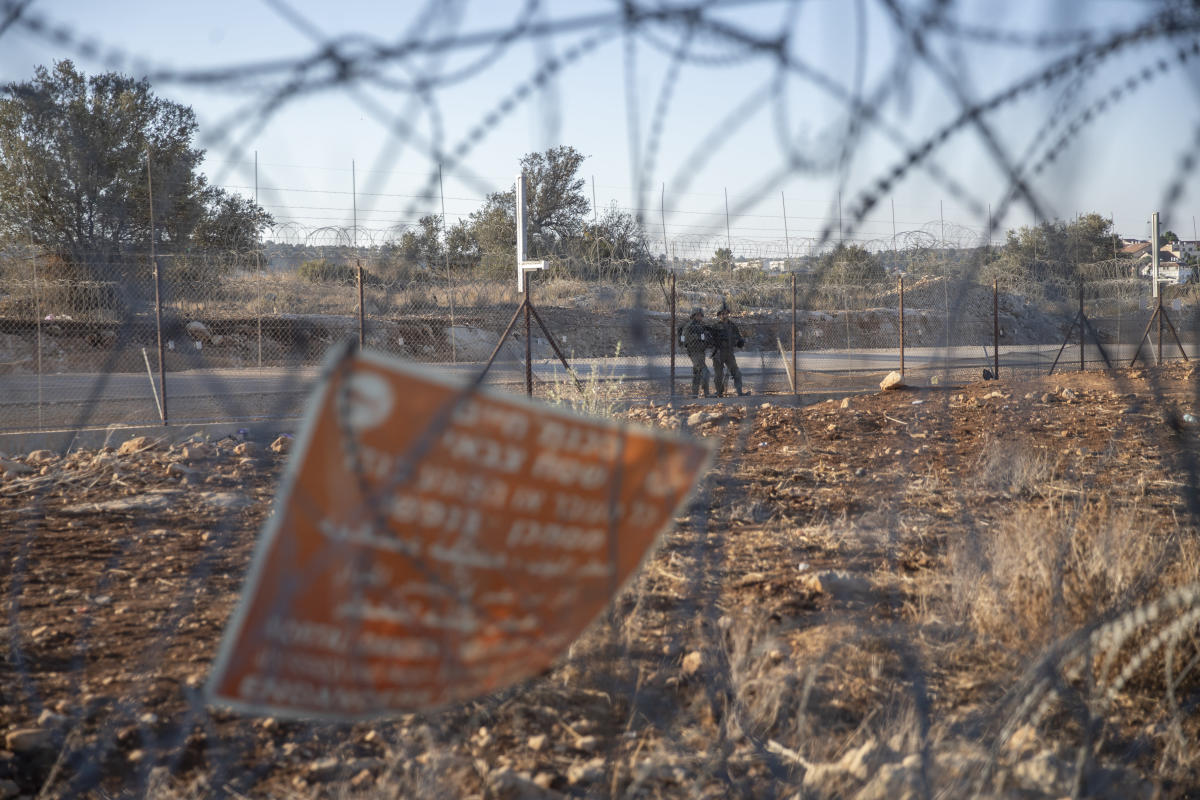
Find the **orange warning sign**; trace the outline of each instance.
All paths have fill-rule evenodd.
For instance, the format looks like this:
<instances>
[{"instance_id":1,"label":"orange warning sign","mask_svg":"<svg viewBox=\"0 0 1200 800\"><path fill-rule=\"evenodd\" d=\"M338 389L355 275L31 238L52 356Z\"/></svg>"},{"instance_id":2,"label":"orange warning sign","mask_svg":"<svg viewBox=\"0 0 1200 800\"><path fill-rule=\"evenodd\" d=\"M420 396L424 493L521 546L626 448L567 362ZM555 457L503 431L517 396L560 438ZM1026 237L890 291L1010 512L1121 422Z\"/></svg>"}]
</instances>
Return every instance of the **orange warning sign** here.
<instances>
[{"instance_id":1,"label":"orange warning sign","mask_svg":"<svg viewBox=\"0 0 1200 800\"><path fill-rule=\"evenodd\" d=\"M606 606L683 502L710 458L711 448L698 441L577 416L558 408L468 387L431 371L367 352L342 360L315 394L272 515L265 526L235 614L229 623L208 686L210 701L260 713L348 719L433 707L472 698L535 675L549 665Z\"/></svg>"}]
</instances>

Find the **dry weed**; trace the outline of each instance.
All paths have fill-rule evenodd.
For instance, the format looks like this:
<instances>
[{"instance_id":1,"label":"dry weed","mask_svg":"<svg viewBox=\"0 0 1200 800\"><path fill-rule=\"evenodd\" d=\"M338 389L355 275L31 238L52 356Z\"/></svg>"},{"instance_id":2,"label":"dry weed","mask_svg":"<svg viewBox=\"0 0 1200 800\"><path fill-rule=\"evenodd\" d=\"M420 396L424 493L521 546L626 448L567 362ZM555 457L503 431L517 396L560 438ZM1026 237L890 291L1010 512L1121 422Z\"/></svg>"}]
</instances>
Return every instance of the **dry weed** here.
<instances>
[{"instance_id":1,"label":"dry weed","mask_svg":"<svg viewBox=\"0 0 1200 800\"><path fill-rule=\"evenodd\" d=\"M1138 507L1112 507L1105 498L1055 499L1041 506L1020 508L991 527L975 532L950 546L949 557L953 603L960 617L977 632L1022 652L1037 648L1095 620L1107 618L1145 597L1157 595L1170 586L1164 579L1179 580L1186 577L1169 568L1180 551L1180 531L1164 530L1157 517ZM1024 459L1016 458L1024 475L1037 471Z\"/></svg>"},{"instance_id":2,"label":"dry weed","mask_svg":"<svg viewBox=\"0 0 1200 800\"><path fill-rule=\"evenodd\" d=\"M983 442L980 452L972 466L975 487L994 492L1006 492L1015 496L1041 495L1059 472L1059 463L1049 452L1030 449L1022 445L1015 446L987 436Z\"/></svg>"}]
</instances>

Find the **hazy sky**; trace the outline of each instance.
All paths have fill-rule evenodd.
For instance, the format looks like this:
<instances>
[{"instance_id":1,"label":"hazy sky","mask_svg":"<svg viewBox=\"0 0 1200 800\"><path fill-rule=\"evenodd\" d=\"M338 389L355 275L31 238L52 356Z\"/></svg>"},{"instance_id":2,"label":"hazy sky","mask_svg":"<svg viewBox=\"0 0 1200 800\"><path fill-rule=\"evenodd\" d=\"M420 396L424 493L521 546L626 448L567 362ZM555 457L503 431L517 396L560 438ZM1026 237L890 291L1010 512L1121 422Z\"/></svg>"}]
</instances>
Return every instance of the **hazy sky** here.
<instances>
[{"instance_id":1,"label":"hazy sky","mask_svg":"<svg viewBox=\"0 0 1200 800\"><path fill-rule=\"evenodd\" d=\"M979 236L1009 194L1011 169L1023 174L1041 213L1062 218L1089 211L1113 215L1122 234L1145 237L1149 213L1160 206L1184 155L1197 144L1197 56L1181 66L1173 55L1195 37L1147 36L987 111L941 140L925 161L879 194L870 188L972 104L991 99L1085 46L1137 25L1164 7L1145 0L1077 2L972 0L953 4L946 23L925 25L906 12L914 30L904 35L882 0L828 0L701 3L700 23L690 28L677 14L623 25L620 3L598 1L401 3L214 0L205 3L37 0L0 37L0 80L26 80L35 66L70 57L88 73L112 69L151 77L158 94L193 106L199 118L210 180L252 194L257 150L259 198L281 225L280 235L310 235L316 228L350 226L355 195L361 240L378 239L438 208L437 163L445 163L445 206L451 221L478 207L486 193L511 185L521 153L567 143L588 155L583 170L602 210L611 203L643 213L648 230L661 241L664 213L668 239L686 256L724 242L727 191L735 252L773 254L784 248L784 200L791 251L803 251L826 229L837 239L840 196L843 234L887 247L896 231L927 230L961 242ZM1069 145L1037 175L1031 169L1090 106L1148 66L1151 73L1069 135ZM1200 197L1185 190L1167 223L1190 239ZM1002 228L1031 221L1033 205L1023 198L1009 205ZM857 226L852 220L865 191L877 201ZM351 161L356 162L357 194L351 195ZM912 13L934 3L900 2ZM851 112L856 101L872 111L869 117ZM924 55L914 52L912 33L924 44Z\"/></svg>"}]
</instances>

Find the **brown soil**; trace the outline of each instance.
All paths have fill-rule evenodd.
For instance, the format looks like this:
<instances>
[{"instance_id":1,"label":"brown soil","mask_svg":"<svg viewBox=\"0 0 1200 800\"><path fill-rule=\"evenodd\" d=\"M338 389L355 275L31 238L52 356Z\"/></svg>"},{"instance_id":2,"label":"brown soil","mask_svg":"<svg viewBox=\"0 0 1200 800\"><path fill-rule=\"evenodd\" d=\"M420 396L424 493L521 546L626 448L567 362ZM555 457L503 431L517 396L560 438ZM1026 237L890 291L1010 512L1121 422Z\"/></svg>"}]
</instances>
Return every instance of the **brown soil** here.
<instances>
[{"instance_id":1,"label":"brown soil","mask_svg":"<svg viewBox=\"0 0 1200 800\"><path fill-rule=\"evenodd\" d=\"M119 455L109 449L49 459L30 475L0 477L0 544L7 569L0 579L5 647L0 657L0 733L37 727L46 740L25 752L0 752L0 780L39 797L199 797L566 796L675 797L778 796L963 796L973 786L985 796L1058 797L1080 786L1087 796L1186 796L1199 790L1200 679L1183 669L1196 651L1195 623L1177 642L1173 677L1164 678L1162 653L1152 653L1108 705L1098 706L1088 687L1103 670L1067 670L1063 638L1196 578L1194 495L1195 426L1181 416L1199 408L1193 372L1184 365L1137 372L1067 374L1040 383L989 382L948 389L893 391L792 409L785 398L755 397L752 404L633 408L633 420L680 428L694 413L697 433L723 439L722 456L693 503L635 581L553 670L521 687L453 709L369 724L335 725L247 718L201 706L198 694L277 484L284 455L236 456L231 441L213 443L204 459L180 446ZM1002 577L992 535L1018 535L1015 520L1049 520L1096 506L1137 517L1136 536L1171 539L1169 557L1131 582L1123 597L1065 587L1035 608L1036 584L993 585L1000 607L982 605L979 585ZM964 572L962 546L981 542L981 573ZM1029 708L1040 675L1058 692Z\"/></svg>"}]
</instances>

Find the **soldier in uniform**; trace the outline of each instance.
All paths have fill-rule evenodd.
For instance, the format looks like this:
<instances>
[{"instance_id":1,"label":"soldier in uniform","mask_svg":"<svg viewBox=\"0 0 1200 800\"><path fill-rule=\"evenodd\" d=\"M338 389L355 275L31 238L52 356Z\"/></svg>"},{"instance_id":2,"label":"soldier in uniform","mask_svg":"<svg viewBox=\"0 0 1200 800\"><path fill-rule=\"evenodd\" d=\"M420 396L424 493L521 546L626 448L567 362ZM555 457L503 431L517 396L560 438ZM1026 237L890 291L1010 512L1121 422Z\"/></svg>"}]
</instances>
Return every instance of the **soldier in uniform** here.
<instances>
[{"instance_id":1,"label":"soldier in uniform","mask_svg":"<svg viewBox=\"0 0 1200 800\"><path fill-rule=\"evenodd\" d=\"M714 340L713 358L715 375L716 393L719 398L725 395L725 370L727 369L732 377L737 394L743 396L750 393L743 390L742 374L737 364L734 352L735 347L740 348L744 347L745 341L737 327L729 318L729 309L724 302L718 312L718 323L711 328Z\"/></svg>"},{"instance_id":2,"label":"soldier in uniform","mask_svg":"<svg viewBox=\"0 0 1200 800\"><path fill-rule=\"evenodd\" d=\"M678 342L682 345L692 362L692 396L699 396L702 388L704 397L710 396L710 375L706 362L706 352L713 344L712 329L704 323L702 309L697 307L692 310L690 320L682 325L678 331Z\"/></svg>"}]
</instances>

